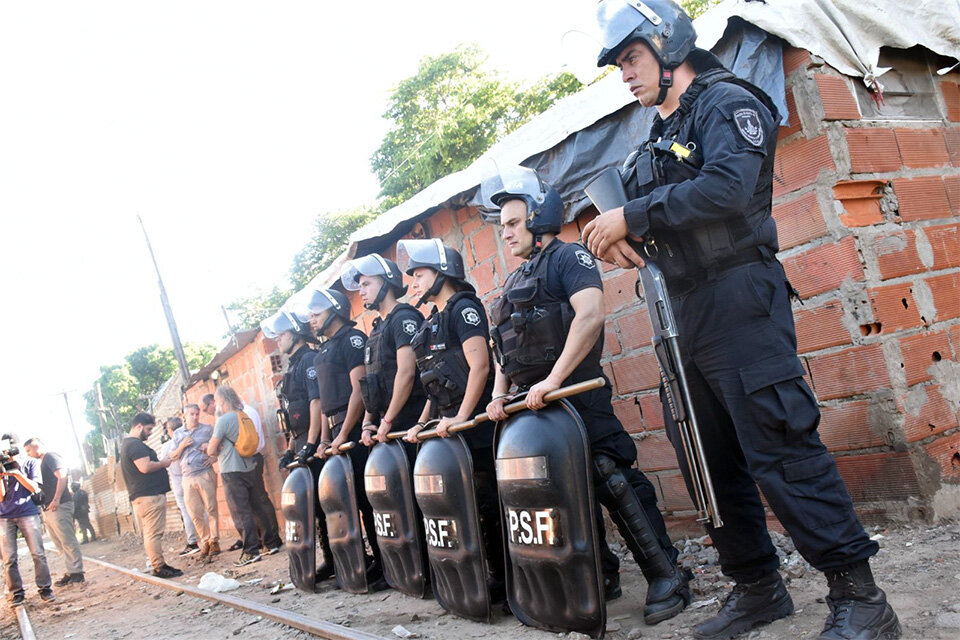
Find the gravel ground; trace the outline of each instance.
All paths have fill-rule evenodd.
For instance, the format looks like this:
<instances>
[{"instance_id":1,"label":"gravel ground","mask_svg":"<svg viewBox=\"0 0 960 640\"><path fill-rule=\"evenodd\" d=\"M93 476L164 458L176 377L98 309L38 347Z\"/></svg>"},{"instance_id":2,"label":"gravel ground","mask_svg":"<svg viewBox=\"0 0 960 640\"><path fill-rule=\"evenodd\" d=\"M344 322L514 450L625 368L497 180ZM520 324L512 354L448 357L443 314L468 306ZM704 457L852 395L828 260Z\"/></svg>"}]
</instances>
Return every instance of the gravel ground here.
<instances>
[{"instance_id":1,"label":"gravel ground","mask_svg":"<svg viewBox=\"0 0 960 640\"><path fill-rule=\"evenodd\" d=\"M39 639L63 638L117 640L124 638L300 638L306 634L231 608L145 584L88 562L86 586L57 589L57 603L43 604L34 590L28 591L27 609ZM239 552L226 552L212 564L201 565L192 558L178 558L175 550L183 547L182 540L167 539L168 562L186 571L178 581L195 586L208 570L237 579L243 586L230 594L393 639L405 630L419 638L465 638L513 639L580 638L578 634L553 634L523 627L511 616L499 612L492 626L476 623L450 616L432 600L416 600L391 590L361 597L334 589L328 580L315 595L287 588L272 594L276 587L289 582L286 556L282 553L236 570L231 564ZM960 524L934 526L901 526L872 531L882 546L873 568L900 617L906 639L960 639ZM609 604L607 637L616 640L643 638L690 638L693 625L712 614L733 584L718 572L716 551L706 538L679 540L683 563L695 571L693 606L679 616L650 628L643 624L641 614L646 585L631 558L624 560L622 569L623 597ZM785 638L816 638L827 612L825 579L798 556L789 537L773 534L783 561L782 568L797 610L795 615L742 636L751 640L771 640ZM129 534L122 538L83 545L84 554L129 568L146 571L145 556L137 538ZM5 605L0 616L0 638L18 638L15 614ZM32 584L32 562L22 554L21 569L26 585ZM63 575L63 564L55 552L49 554L53 576ZM625 549L615 544L613 549L626 558Z\"/></svg>"}]
</instances>

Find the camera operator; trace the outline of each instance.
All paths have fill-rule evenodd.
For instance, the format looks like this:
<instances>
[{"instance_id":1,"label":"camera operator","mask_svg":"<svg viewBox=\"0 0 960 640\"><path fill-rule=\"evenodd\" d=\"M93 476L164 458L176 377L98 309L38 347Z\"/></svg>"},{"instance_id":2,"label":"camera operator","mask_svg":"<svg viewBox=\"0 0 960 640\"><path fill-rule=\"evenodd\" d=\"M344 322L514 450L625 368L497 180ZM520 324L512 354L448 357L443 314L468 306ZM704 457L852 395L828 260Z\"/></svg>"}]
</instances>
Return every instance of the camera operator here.
<instances>
[{"instance_id":1,"label":"camera operator","mask_svg":"<svg viewBox=\"0 0 960 640\"><path fill-rule=\"evenodd\" d=\"M20 465L15 457L19 453L16 436L8 433L0 436L0 463L2 467L0 474L0 555L2 559L7 590L11 595L13 605L23 605L25 594L18 566L17 533L21 533L33 557L35 577L40 597L47 602L55 601L55 597L51 588L51 578L43 547L41 519L38 505L42 500L39 484L40 475L39 464L30 458Z\"/></svg>"},{"instance_id":2,"label":"camera operator","mask_svg":"<svg viewBox=\"0 0 960 640\"><path fill-rule=\"evenodd\" d=\"M24 441L24 451L32 458L37 460L41 476L40 483L43 493L43 509L42 518L48 534L63 558L67 572L53 584L59 588L72 584L81 584L85 583L82 555L75 531L73 513L74 507L68 484L68 472L60 455L48 450L45 445L39 438L33 437Z\"/></svg>"}]
</instances>

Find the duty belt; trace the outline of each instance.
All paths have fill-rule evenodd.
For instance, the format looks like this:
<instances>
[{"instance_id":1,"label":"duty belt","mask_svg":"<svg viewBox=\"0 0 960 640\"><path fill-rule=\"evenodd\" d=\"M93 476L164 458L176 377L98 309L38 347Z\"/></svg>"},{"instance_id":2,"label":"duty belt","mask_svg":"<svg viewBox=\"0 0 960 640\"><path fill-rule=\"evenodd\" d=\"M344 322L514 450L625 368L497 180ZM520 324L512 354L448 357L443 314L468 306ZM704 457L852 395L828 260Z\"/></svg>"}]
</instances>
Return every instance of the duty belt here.
<instances>
[{"instance_id":1,"label":"duty belt","mask_svg":"<svg viewBox=\"0 0 960 640\"><path fill-rule=\"evenodd\" d=\"M347 409L344 410L335 414L328 414L326 415L331 432L335 429L337 429L341 426L345 419L347 414Z\"/></svg>"},{"instance_id":2,"label":"duty belt","mask_svg":"<svg viewBox=\"0 0 960 640\"><path fill-rule=\"evenodd\" d=\"M772 260L772 252L764 248L752 247L739 253L717 261L715 265L710 268L693 271L683 277L667 279L667 286L671 298L680 297L688 294L703 284L714 280L727 271L736 267L756 262L768 262Z\"/></svg>"}]
</instances>

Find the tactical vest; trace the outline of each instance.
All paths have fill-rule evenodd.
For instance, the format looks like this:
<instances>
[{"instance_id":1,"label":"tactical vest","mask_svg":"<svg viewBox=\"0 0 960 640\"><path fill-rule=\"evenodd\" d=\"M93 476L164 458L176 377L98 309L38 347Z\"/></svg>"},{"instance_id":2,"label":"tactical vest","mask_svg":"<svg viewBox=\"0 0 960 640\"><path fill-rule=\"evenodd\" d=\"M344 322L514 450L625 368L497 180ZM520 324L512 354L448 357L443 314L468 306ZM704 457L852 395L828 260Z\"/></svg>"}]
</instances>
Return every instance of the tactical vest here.
<instances>
[{"instance_id":1,"label":"tactical vest","mask_svg":"<svg viewBox=\"0 0 960 640\"><path fill-rule=\"evenodd\" d=\"M287 371L284 376L281 391L290 420L289 427L294 437L298 436L307 431L310 425L310 418L307 370L315 353L305 344L290 356L288 363Z\"/></svg>"},{"instance_id":2,"label":"tactical vest","mask_svg":"<svg viewBox=\"0 0 960 640\"><path fill-rule=\"evenodd\" d=\"M646 238L648 246L641 254L659 266L669 281L720 268L726 263L753 250L753 255L757 255L756 247L770 247L772 255L777 249L776 225L771 216L771 194L773 175L773 149L769 149L752 196L740 218L733 218L683 230L652 228ZM660 186L679 183L696 178L702 166L702 144L693 131L696 120L693 116L696 101L705 90L719 82L728 82L746 89L768 109L775 122L778 117L777 109L767 95L750 83L738 78L724 67L715 66L697 74L693 82L680 99L680 106L668 120L669 126L657 115L652 125L648 141L627 158L621 171L628 198L632 200L648 194ZM711 54L706 65L720 64Z\"/></svg>"},{"instance_id":3,"label":"tactical vest","mask_svg":"<svg viewBox=\"0 0 960 640\"><path fill-rule=\"evenodd\" d=\"M464 291L456 294L449 299L442 313L434 311L414 338L412 343L417 359L421 382L432 403L433 408L442 416L454 415L458 411L466 390L469 374L469 366L464 355L461 342L457 341L451 329L451 323L455 313L457 303L462 300L472 300L482 310L482 303L473 292Z\"/></svg>"},{"instance_id":4,"label":"tactical vest","mask_svg":"<svg viewBox=\"0 0 960 640\"><path fill-rule=\"evenodd\" d=\"M361 380L361 390L366 410L372 414L382 416L389 406L393 393L395 379L397 372L396 345L393 336L392 323L415 319L418 331L423 319L420 313L410 304L400 303L383 319L378 318L374 320L373 328L366 344L365 357L366 373ZM411 394L411 400L418 391L416 384Z\"/></svg>"},{"instance_id":5,"label":"tactical vest","mask_svg":"<svg viewBox=\"0 0 960 640\"><path fill-rule=\"evenodd\" d=\"M344 327L335 335L324 342L320 348L315 360L320 401L324 412L331 421L331 428L338 427L345 415L353 389L350 378L350 371L345 368L343 359L341 355L344 350L355 348L348 342L357 335L351 335L353 328L352 324Z\"/></svg>"},{"instance_id":6,"label":"tactical vest","mask_svg":"<svg viewBox=\"0 0 960 640\"><path fill-rule=\"evenodd\" d=\"M534 257L508 276L503 288L504 293L493 302L491 309L492 328L491 333L495 354L502 371L518 387L525 389L546 378L562 352L575 313L568 300L552 298L546 289L545 284L551 262L562 242L555 240ZM602 334L584 360L585 363L594 357L598 362L602 344Z\"/></svg>"}]
</instances>

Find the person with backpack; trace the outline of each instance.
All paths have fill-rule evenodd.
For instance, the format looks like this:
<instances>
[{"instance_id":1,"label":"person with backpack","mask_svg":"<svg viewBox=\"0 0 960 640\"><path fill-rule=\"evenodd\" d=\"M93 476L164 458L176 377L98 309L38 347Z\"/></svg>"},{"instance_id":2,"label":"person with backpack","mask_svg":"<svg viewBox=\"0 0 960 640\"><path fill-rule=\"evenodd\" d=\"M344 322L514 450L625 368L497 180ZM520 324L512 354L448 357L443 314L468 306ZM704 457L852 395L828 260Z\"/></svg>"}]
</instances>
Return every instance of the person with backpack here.
<instances>
[{"instance_id":1,"label":"person with backpack","mask_svg":"<svg viewBox=\"0 0 960 640\"><path fill-rule=\"evenodd\" d=\"M236 392L229 386L224 385L217 388L215 396L218 418L211 437L205 448L207 455L217 456L228 507L243 544L240 558L233 564L240 567L260 560L260 543L257 525L258 521L264 533L264 542L270 554L282 545L274 507L261 484L257 481L255 456L259 440L253 421L243 412L243 404Z\"/></svg>"}]
</instances>

